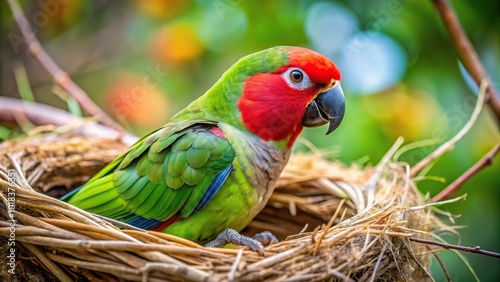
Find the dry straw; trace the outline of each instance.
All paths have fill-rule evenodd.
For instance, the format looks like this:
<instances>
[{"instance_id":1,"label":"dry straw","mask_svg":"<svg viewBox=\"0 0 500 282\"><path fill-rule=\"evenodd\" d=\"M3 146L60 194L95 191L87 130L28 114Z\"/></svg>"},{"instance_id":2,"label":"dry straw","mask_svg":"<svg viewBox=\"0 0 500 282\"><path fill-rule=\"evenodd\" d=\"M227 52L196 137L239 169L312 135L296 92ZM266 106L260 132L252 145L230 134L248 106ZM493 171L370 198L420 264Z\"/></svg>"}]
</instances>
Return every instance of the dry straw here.
<instances>
[{"instance_id":1,"label":"dry straw","mask_svg":"<svg viewBox=\"0 0 500 282\"><path fill-rule=\"evenodd\" d=\"M432 279L429 274L430 254L424 245L409 241L410 236L429 238L432 231L443 226L428 209L410 209L425 204L410 176L408 164L388 161L402 143L399 139L376 167L345 166L337 162L329 162L319 153L294 155L279 179L276 190L265 209L249 226L247 234L269 229L283 240L266 248L265 257L246 249L205 248L195 243L163 233L129 229L119 229L107 221L34 190L49 189L50 178L46 174L56 175L58 159L92 162L92 158L82 152L104 150L102 140L85 139L85 144L64 155L52 154L36 159L38 150L33 150L33 145L20 147L0 161L0 197L3 203L0 219L0 235L4 240L10 236L10 216L7 209L9 188L15 188L15 210L13 215L17 221L15 235L18 251L16 271L30 278L67 281L86 279L93 281L118 281L122 279L134 281L305 281L335 280L340 281L392 281ZM75 144L77 137L49 141ZM37 186L37 181L43 180L44 185ZM52 167L43 161L52 161ZM71 154L81 156L73 159ZM16 183L12 186L13 174Z\"/></svg>"}]
</instances>

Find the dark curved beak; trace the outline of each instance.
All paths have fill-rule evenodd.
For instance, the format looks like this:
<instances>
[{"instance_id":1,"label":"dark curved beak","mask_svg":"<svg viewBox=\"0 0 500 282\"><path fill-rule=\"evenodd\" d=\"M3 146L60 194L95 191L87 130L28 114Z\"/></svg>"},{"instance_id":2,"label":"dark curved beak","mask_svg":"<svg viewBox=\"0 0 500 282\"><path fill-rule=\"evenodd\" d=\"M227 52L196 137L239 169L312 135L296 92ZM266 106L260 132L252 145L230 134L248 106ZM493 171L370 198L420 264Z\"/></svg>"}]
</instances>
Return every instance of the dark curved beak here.
<instances>
[{"instance_id":1,"label":"dark curved beak","mask_svg":"<svg viewBox=\"0 0 500 282\"><path fill-rule=\"evenodd\" d=\"M329 127L326 134L329 134L335 130L340 124L343 119L345 111L345 98L341 87L338 85L333 88L325 92L319 94L307 107L301 122L302 126L307 127L317 127L325 124L329 122Z\"/></svg>"}]
</instances>

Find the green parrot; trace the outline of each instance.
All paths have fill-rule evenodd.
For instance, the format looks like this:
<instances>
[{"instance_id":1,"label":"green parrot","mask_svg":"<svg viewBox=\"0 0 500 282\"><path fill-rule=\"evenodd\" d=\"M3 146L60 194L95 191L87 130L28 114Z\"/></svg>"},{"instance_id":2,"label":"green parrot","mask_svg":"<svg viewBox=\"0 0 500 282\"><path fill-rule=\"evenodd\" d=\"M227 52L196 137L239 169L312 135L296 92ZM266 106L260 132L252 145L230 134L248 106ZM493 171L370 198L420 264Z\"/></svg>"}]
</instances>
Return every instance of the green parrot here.
<instances>
[{"instance_id":1,"label":"green parrot","mask_svg":"<svg viewBox=\"0 0 500 282\"><path fill-rule=\"evenodd\" d=\"M64 196L62 200L87 211L123 222L144 229L161 231L201 243L210 242L207 246L221 246L230 242L249 246L253 250L263 252L263 246L258 240L237 234L263 209L273 191L275 183L288 160L295 140L304 127L315 127L329 123L328 134L335 130L343 119L345 108L344 95L340 86L341 74L335 65L326 57L309 49L297 47L274 47L241 58L203 95L173 117L169 123L142 138L85 184Z\"/></svg>"}]
</instances>

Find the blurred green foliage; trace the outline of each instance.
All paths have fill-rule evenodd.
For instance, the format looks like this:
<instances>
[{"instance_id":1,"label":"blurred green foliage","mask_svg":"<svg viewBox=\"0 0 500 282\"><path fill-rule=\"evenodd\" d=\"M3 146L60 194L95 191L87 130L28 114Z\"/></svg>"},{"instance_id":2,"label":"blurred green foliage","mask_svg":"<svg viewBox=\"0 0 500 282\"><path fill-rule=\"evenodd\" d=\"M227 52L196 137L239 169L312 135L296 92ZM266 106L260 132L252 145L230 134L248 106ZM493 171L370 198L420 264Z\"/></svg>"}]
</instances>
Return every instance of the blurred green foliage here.
<instances>
[{"instance_id":1,"label":"blurred green foliage","mask_svg":"<svg viewBox=\"0 0 500 282\"><path fill-rule=\"evenodd\" d=\"M144 134L165 123L176 112L205 91L235 61L246 54L277 45L297 45L315 49L332 58L344 75L347 110L343 125L333 134L325 138L323 129L306 129L304 136L320 148L338 148L338 159L348 164L356 161L376 164L399 135L409 142L432 138L442 142L454 135L466 123L474 105L476 88L461 68L450 38L430 1L405 1L399 0L377 1L261 1L229 0L203 1L169 0L101 1L71 1L22 1L24 10L37 35L49 53L99 105L138 135ZM500 252L500 175L500 160L465 184L460 193L468 193L467 200L448 205L443 209L459 216L454 223L466 226L459 235L443 235L449 242L473 246ZM51 93L52 81L35 61L28 56L5 0L0 5L2 37L0 52L1 66L1 95L19 97L14 70L20 63L24 64L36 101L65 108L67 103ZM434 195L471 166L500 140L498 128L486 107L478 121L466 138L434 165L428 174L445 177L446 183L425 180L417 183L424 194ZM452 1L462 23L494 83L500 83L500 1ZM482 281L497 281L500 275L499 260L479 255L465 254ZM469 281L474 278L457 256L450 251L442 251L441 255L454 281ZM436 146L417 149L403 154L401 159L413 164L432 151ZM442 272L434 262L433 273L437 281L445 280ZM0 128L1 135L6 136L5 128Z\"/></svg>"}]
</instances>

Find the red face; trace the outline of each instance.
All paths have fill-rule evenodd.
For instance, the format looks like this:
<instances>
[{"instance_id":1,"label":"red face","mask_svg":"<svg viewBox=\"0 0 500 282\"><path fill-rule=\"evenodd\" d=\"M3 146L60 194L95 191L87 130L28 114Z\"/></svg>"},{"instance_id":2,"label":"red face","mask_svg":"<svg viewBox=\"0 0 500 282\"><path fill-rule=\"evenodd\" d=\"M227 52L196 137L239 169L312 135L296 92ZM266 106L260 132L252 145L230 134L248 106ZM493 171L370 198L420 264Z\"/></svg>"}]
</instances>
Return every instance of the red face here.
<instances>
[{"instance_id":1,"label":"red face","mask_svg":"<svg viewBox=\"0 0 500 282\"><path fill-rule=\"evenodd\" d=\"M238 107L241 111L243 122L248 129L265 141L273 140L275 141L288 140L288 147L292 146L294 141L303 128L301 122L308 106L319 94L332 88L338 84L341 78L340 72L330 60L324 56L308 49L295 47L289 49L289 64L278 69L271 73L262 73L249 77L245 82L242 96L238 102Z\"/></svg>"}]
</instances>

